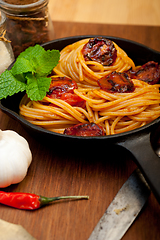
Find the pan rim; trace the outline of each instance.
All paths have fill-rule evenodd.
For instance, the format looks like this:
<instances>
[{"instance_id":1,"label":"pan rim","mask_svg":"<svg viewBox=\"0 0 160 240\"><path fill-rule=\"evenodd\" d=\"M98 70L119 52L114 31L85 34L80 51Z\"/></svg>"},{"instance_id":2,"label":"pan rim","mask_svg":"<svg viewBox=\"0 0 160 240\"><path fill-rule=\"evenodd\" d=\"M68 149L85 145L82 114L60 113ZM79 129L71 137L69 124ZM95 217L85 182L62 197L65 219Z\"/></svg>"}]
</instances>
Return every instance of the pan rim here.
<instances>
[{"instance_id":1,"label":"pan rim","mask_svg":"<svg viewBox=\"0 0 160 240\"><path fill-rule=\"evenodd\" d=\"M7 114L19 121L22 125L42 134L46 134L50 136L57 137L74 139L87 140L92 140L96 139L100 140L104 139L117 139L130 136L131 135L135 134L140 133L148 129L148 130L160 122L160 117L159 117L151 122L141 127L125 132L117 134L101 136L80 136L66 135L59 133L54 132L44 129L29 122L22 117L16 112L4 106L3 103L6 99L2 99L0 102L0 109ZM160 55L160 52L156 51L149 47L135 41L117 37L102 35L78 35L76 36L72 36L55 39L51 41L50 41L40 45L47 48L50 44L52 44L69 40L74 40L87 38L98 37L104 37L110 39L114 41L115 40L121 41L135 45L148 50L155 54L156 54ZM9 70L14 63L14 62L10 65Z\"/></svg>"}]
</instances>

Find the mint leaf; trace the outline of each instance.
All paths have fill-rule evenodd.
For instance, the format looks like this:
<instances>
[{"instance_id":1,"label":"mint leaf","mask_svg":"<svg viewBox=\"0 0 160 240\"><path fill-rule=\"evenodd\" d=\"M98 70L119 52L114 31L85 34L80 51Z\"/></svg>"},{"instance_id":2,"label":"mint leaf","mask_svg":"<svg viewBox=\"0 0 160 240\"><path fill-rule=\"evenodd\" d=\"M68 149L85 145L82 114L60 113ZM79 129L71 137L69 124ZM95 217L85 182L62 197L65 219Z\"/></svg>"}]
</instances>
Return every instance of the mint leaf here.
<instances>
[{"instance_id":1,"label":"mint leaf","mask_svg":"<svg viewBox=\"0 0 160 240\"><path fill-rule=\"evenodd\" d=\"M34 47L30 47L28 48L18 56L17 61L13 68L13 73L15 74L19 74L23 72L31 72L35 73L40 76L45 76L49 74L50 74L53 69L57 64L59 60L60 56L60 54L58 50L49 50L45 51L45 49L39 45L35 45Z\"/></svg>"},{"instance_id":2,"label":"mint leaf","mask_svg":"<svg viewBox=\"0 0 160 240\"><path fill-rule=\"evenodd\" d=\"M35 57L40 58L43 54L45 51L45 49L41 46L37 44L38 45L36 45L32 47L28 47L25 51L21 52L17 59L20 58L24 58L30 61L33 57Z\"/></svg>"},{"instance_id":3,"label":"mint leaf","mask_svg":"<svg viewBox=\"0 0 160 240\"><path fill-rule=\"evenodd\" d=\"M27 78L27 83L26 92L28 96L30 99L36 101L41 100L46 96L46 92L50 89L49 88L51 82L51 78L43 77L36 77L31 74L29 74L25 77Z\"/></svg>"},{"instance_id":4,"label":"mint leaf","mask_svg":"<svg viewBox=\"0 0 160 240\"><path fill-rule=\"evenodd\" d=\"M11 70L11 71L14 76L25 73L29 72L33 72L34 70L34 69L29 60L24 58L17 58L17 59L14 65Z\"/></svg>"},{"instance_id":5,"label":"mint leaf","mask_svg":"<svg viewBox=\"0 0 160 240\"><path fill-rule=\"evenodd\" d=\"M20 91L24 91L26 88L26 87L25 83L18 81L17 80L12 74L10 71L7 70L1 74L0 77L0 99L5 98L8 96L11 96Z\"/></svg>"},{"instance_id":6,"label":"mint leaf","mask_svg":"<svg viewBox=\"0 0 160 240\"><path fill-rule=\"evenodd\" d=\"M0 99L5 98L9 95L10 96L17 92L26 90L28 97L32 100L42 100L46 94L49 89L51 78L47 77L52 71L55 66L57 65L60 58L60 54L58 50L49 50L45 51L43 47L37 44L33 47L29 47L23 52L19 55L14 65L10 71L6 70L5 72L0 75Z\"/></svg>"},{"instance_id":7,"label":"mint leaf","mask_svg":"<svg viewBox=\"0 0 160 240\"><path fill-rule=\"evenodd\" d=\"M42 76L47 74L47 75L51 73L53 69L57 64L59 60L60 56L60 54L58 50L47 50L49 51L45 51L42 57L38 59L34 60L34 65L36 73L37 74Z\"/></svg>"}]
</instances>

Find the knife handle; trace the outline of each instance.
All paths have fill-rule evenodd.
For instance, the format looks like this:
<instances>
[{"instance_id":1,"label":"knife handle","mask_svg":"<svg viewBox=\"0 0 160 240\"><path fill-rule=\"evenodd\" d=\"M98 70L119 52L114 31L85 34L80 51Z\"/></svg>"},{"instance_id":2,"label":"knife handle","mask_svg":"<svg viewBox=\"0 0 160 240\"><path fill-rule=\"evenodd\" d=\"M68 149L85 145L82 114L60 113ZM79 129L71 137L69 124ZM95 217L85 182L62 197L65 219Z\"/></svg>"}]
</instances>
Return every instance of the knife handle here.
<instances>
[{"instance_id":1,"label":"knife handle","mask_svg":"<svg viewBox=\"0 0 160 240\"><path fill-rule=\"evenodd\" d=\"M122 146L128 150L130 152L131 152L134 157L134 159L133 159L143 174L151 189L156 198L160 205L160 159L153 149L151 143L151 133L149 132L147 133L142 133L134 136L134 135L125 141L117 144L121 146Z\"/></svg>"}]
</instances>

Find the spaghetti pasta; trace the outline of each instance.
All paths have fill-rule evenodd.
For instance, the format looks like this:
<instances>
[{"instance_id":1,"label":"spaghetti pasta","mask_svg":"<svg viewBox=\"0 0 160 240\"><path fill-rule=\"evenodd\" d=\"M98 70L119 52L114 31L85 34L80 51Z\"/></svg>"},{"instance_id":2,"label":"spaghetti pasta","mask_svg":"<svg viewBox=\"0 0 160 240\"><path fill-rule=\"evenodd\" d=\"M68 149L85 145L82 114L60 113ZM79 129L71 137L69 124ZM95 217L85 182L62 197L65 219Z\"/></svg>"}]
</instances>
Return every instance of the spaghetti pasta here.
<instances>
[{"instance_id":1,"label":"spaghetti pasta","mask_svg":"<svg viewBox=\"0 0 160 240\"><path fill-rule=\"evenodd\" d=\"M54 73L57 75L52 76L52 81L56 81L57 76L65 76L69 77L77 82L77 88L74 88L73 93L75 95L85 102L85 106L72 105L65 101L64 99L53 97L46 95L42 101L32 101L25 95L20 104L20 115L33 124L45 128L45 129L63 134L65 129L74 125L81 123L85 124L88 123L94 123L100 125L103 129L106 135L116 134L132 130L140 127L152 121L160 116L160 95L159 90L160 84L150 85L146 82L135 79L132 79L134 86L134 91L130 92L118 92L114 93L103 90L97 85L97 80L115 71L118 72L124 72L131 68L136 70L136 68L133 62L121 48L115 43L114 44L117 51L117 56L113 64L105 66L95 61L85 61L81 51L84 45L87 43L88 39L84 39L66 47L61 52L61 58L59 64L54 69Z\"/></svg>"},{"instance_id":2,"label":"spaghetti pasta","mask_svg":"<svg viewBox=\"0 0 160 240\"><path fill-rule=\"evenodd\" d=\"M80 107L72 106L64 101L60 99L54 99L47 97L44 98L43 101L39 102L30 101L26 95L22 100L20 106L20 114L24 116L28 121L34 124L42 127L56 132L63 133L64 129L75 124L82 123L92 122L101 125L104 129L106 135L114 134L132 130L152 121L160 116L160 96L159 89L160 85L148 85L147 83L137 80L133 80L135 87L135 91L131 93L108 93L100 89L82 88L75 89L74 92L80 97L86 101L86 108L84 109Z\"/></svg>"},{"instance_id":3,"label":"spaghetti pasta","mask_svg":"<svg viewBox=\"0 0 160 240\"><path fill-rule=\"evenodd\" d=\"M59 64L54 68L54 72L59 75L64 76L68 76L75 80L77 82L83 82L84 84L88 84L92 85L97 86L97 80L102 77L109 74L114 71L121 72L123 72L129 70L130 68L135 69L135 65L133 61L127 55L115 42L114 45L117 51L117 56L115 61L112 65L106 66L104 66L98 62L94 61L85 61L84 57L82 53L82 49L84 46L89 40L90 39L85 39L83 40L82 40L67 46L61 51L61 55Z\"/></svg>"}]
</instances>

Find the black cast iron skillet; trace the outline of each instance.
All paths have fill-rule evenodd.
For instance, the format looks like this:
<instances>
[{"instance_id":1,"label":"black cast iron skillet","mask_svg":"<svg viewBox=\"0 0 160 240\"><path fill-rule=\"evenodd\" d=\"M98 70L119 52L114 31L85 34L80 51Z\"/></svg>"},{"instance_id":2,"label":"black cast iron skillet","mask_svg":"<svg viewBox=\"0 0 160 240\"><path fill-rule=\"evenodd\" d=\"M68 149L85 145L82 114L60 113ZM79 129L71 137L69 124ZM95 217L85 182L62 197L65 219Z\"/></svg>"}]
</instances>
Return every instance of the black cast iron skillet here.
<instances>
[{"instance_id":1,"label":"black cast iron skillet","mask_svg":"<svg viewBox=\"0 0 160 240\"><path fill-rule=\"evenodd\" d=\"M125 133L112 135L113 136L93 137L85 137L69 136L56 133L46 130L31 124L18 115L19 109L19 104L22 97L25 93L20 93L2 100L1 100L0 104L0 108L6 113L17 120L28 130L35 136L39 138L47 139L52 141L55 145L60 143L62 147L62 144L69 145L74 143L74 146L78 146L79 149L84 150L82 148L88 144L92 146L96 146L96 148L92 147L92 151L94 151L102 145L106 147L113 145L120 146L124 148L130 152L133 156L135 162L142 172L150 186L158 201L160 204L160 159L155 152L155 149L159 146L158 142L160 129L160 117L152 122L138 129L130 131ZM145 46L135 42L115 37L105 36L107 38L112 40L118 44L121 48L125 50L129 57L133 59L136 65L141 65L149 61L155 61L160 63L160 53L153 50ZM96 36L81 36L71 37L60 39L54 40L50 42L43 44L43 46L46 50L51 49L56 49L60 50L67 45L84 38L94 37Z\"/></svg>"}]
</instances>

